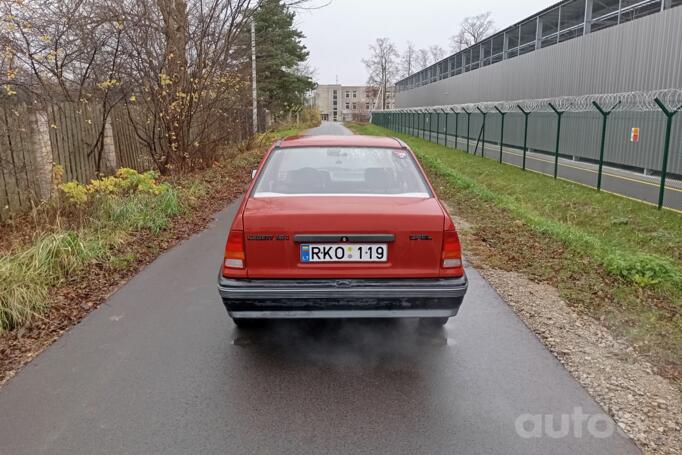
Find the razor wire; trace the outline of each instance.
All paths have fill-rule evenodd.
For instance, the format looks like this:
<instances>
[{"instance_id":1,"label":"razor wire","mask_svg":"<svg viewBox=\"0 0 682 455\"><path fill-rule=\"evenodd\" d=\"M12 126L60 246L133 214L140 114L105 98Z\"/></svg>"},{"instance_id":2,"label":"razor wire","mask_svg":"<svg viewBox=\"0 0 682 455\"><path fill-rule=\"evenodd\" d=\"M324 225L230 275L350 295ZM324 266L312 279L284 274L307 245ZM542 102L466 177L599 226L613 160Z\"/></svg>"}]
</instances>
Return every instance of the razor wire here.
<instances>
[{"instance_id":1,"label":"razor wire","mask_svg":"<svg viewBox=\"0 0 682 455\"><path fill-rule=\"evenodd\" d=\"M682 109L682 89L664 89L652 91L639 91L604 94L594 94L536 99L527 99L511 101L489 101L474 103L387 109L374 111L372 113L443 113L452 112L456 113L477 112L519 112L520 108L527 112L554 112L551 105L561 112L587 112L596 110L595 104L608 111L647 112L662 110L655 100L658 100L669 109L674 110Z\"/></svg>"}]
</instances>

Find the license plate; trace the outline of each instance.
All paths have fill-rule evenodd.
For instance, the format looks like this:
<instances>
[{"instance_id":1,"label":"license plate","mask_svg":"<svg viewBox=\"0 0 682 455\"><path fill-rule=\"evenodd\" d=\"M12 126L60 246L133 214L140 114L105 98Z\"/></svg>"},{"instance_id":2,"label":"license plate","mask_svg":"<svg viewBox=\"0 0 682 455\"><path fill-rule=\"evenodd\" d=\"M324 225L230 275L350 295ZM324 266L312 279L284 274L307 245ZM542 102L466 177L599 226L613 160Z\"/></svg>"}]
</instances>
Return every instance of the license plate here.
<instances>
[{"instance_id":1,"label":"license plate","mask_svg":"<svg viewBox=\"0 0 682 455\"><path fill-rule=\"evenodd\" d=\"M323 262L387 262L388 250L386 244L303 244L300 248L300 258L302 263Z\"/></svg>"}]
</instances>

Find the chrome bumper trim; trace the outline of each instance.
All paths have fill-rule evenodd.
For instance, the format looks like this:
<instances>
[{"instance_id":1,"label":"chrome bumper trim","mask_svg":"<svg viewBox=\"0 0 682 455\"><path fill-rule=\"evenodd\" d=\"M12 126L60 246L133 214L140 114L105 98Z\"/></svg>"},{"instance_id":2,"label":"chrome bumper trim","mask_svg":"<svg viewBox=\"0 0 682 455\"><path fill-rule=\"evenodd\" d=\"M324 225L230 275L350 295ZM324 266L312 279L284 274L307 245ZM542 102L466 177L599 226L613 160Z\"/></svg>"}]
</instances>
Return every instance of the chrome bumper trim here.
<instances>
[{"instance_id":1,"label":"chrome bumper trim","mask_svg":"<svg viewBox=\"0 0 682 455\"><path fill-rule=\"evenodd\" d=\"M297 299L352 298L454 298L464 297L468 285L466 277L428 281L412 280L396 280L389 283L375 282L369 285L359 280L328 280L328 282L318 286L301 284L297 285L285 281L277 282L263 282L244 280L220 279L218 288L222 299L251 299L260 300L293 298ZM335 282L343 282L345 285L334 285Z\"/></svg>"},{"instance_id":2,"label":"chrome bumper trim","mask_svg":"<svg viewBox=\"0 0 682 455\"><path fill-rule=\"evenodd\" d=\"M446 309L439 309L429 310L425 309L413 310L408 309L404 310L392 310L332 310L290 311L228 311L229 315L234 318L255 319L325 319L348 318L409 318L432 317L451 317L457 315L457 309L452 310Z\"/></svg>"}]
</instances>

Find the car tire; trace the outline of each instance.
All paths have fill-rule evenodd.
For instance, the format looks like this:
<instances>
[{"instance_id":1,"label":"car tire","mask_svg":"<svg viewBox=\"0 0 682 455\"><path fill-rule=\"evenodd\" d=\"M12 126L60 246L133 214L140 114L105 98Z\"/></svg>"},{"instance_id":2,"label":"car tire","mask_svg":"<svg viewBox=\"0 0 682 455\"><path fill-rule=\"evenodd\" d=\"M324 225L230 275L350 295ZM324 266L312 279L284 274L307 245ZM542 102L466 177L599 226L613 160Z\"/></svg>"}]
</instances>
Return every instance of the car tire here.
<instances>
[{"instance_id":1,"label":"car tire","mask_svg":"<svg viewBox=\"0 0 682 455\"><path fill-rule=\"evenodd\" d=\"M421 327L437 329L444 326L448 321L450 317L430 317L426 318L420 318L419 322Z\"/></svg>"},{"instance_id":2,"label":"car tire","mask_svg":"<svg viewBox=\"0 0 682 455\"><path fill-rule=\"evenodd\" d=\"M235 325L240 329L254 329L262 326L262 320L258 319L240 318L232 318Z\"/></svg>"}]
</instances>

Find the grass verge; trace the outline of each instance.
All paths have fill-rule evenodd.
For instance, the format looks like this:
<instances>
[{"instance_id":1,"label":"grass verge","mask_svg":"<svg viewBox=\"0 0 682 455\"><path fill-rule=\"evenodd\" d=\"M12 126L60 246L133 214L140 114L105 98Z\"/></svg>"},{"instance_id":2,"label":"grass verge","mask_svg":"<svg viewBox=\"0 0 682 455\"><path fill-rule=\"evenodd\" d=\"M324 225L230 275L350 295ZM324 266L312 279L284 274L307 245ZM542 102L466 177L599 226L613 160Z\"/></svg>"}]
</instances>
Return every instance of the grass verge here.
<instances>
[{"instance_id":1,"label":"grass verge","mask_svg":"<svg viewBox=\"0 0 682 455\"><path fill-rule=\"evenodd\" d=\"M475 248L489 266L522 272L534 280L553 284L568 303L601 321L617 335L626 339L642 354L648 357L661 373L679 382L682 377L682 216L674 212L660 211L647 205L609 194L599 193L583 186L533 173L444 147L421 139L399 134L373 125L348 124L357 134L397 136L406 141L413 149L430 175L440 194L454 209L456 213L474 224L466 247Z\"/></svg>"},{"instance_id":2,"label":"grass verge","mask_svg":"<svg viewBox=\"0 0 682 455\"><path fill-rule=\"evenodd\" d=\"M50 289L89 280L88 271L93 268L123 270L136 263L138 259L122 246L146 235L156 236L170 228L179 214L189 218L200 205L203 199L222 191L218 187L241 188L250 176L250 171L259 161L265 145L275 139L299 132L301 128L287 127L259 136L256 140L257 145L252 150L227 153L225 159L209 169L159 182L153 173L140 174L131 170L121 170L117 175L94 181L88 185L69 182L60 186L59 197L44 209L43 224L32 232L17 236L21 240L0 250L0 334L44 318L49 309ZM23 230L32 226L26 223Z\"/></svg>"}]
</instances>

